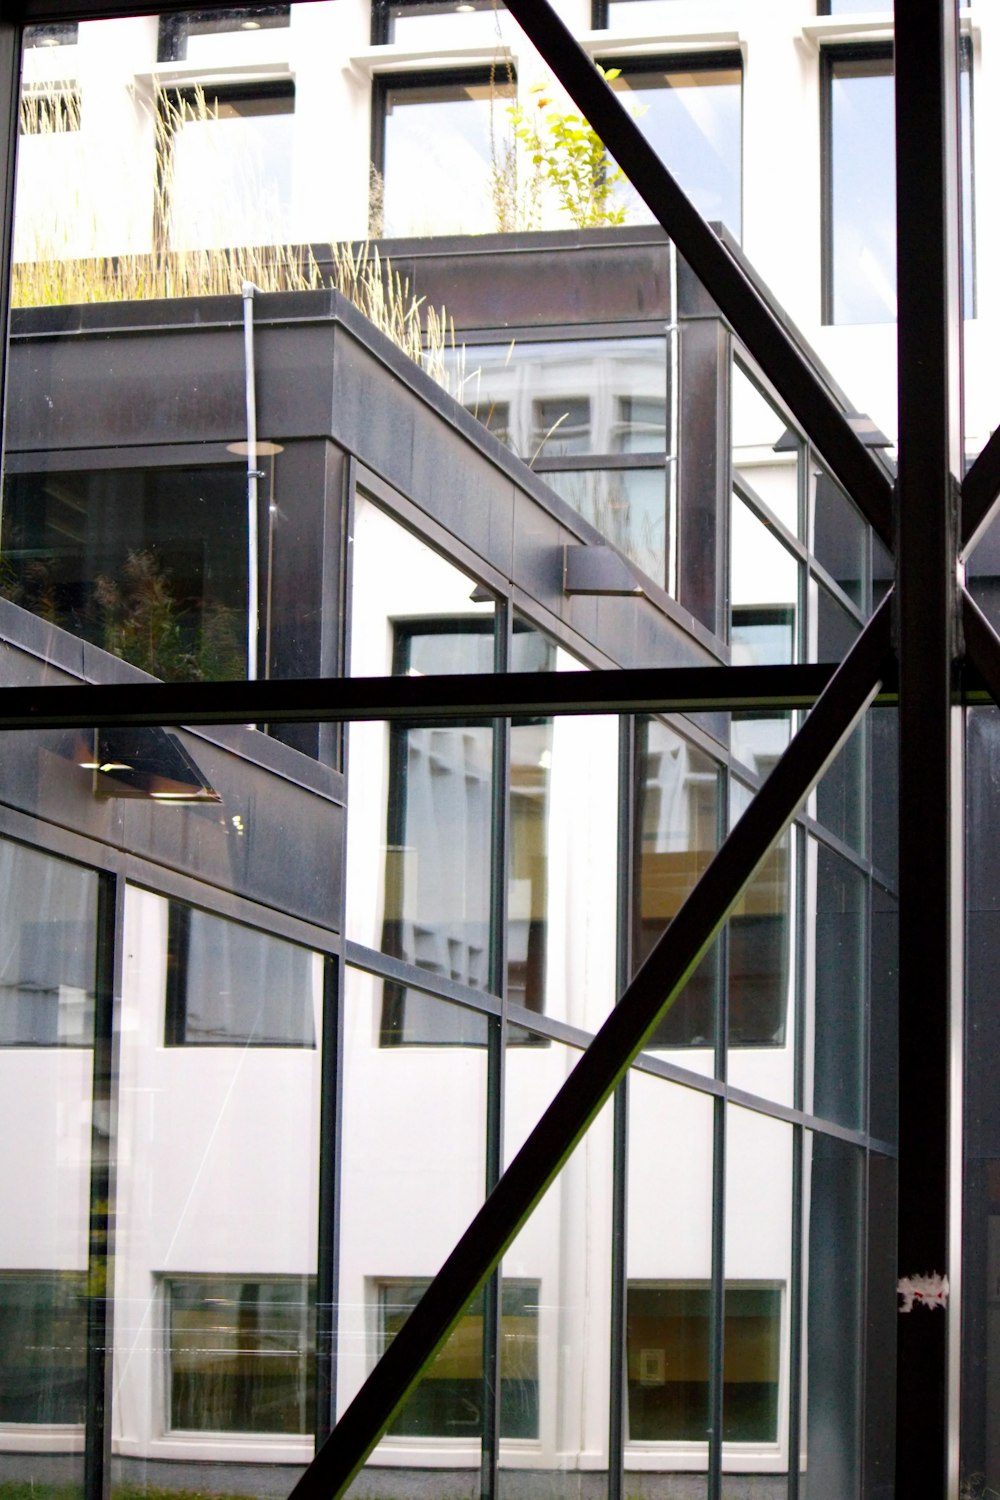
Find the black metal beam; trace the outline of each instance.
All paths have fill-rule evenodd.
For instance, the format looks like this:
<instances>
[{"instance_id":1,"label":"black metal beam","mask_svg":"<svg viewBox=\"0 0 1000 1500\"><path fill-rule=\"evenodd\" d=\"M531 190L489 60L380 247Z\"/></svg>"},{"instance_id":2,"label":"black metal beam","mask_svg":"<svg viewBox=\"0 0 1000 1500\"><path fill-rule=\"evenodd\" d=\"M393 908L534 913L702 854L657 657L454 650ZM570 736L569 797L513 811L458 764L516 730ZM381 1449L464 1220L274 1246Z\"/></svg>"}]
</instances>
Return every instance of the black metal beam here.
<instances>
[{"instance_id":1,"label":"black metal beam","mask_svg":"<svg viewBox=\"0 0 1000 1500\"><path fill-rule=\"evenodd\" d=\"M47 686L0 689L0 731L121 725L177 726L261 723L452 720L536 714L655 713L753 709L763 711L812 707L832 679L834 664L764 667L712 667L608 670L585 673L524 673L411 677L306 679L248 682ZM895 672L889 668L881 701L895 701Z\"/></svg>"},{"instance_id":2,"label":"black metal beam","mask_svg":"<svg viewBox=\"0 0 1000 1500\"><path fill-rule=\"evenodd\" d=\"M996 516L1000 502L1000 427L994 432L965 475L962 486L961 539L962 552L968 554Z\"/></svg>"},{"instance_id":3,"label":"black metal beam","mask_svg":"<svg viewBox=\"0 0 1000 1500\"><path fill-rule=\"evenodd\" d=\"M329 1500L343 1493L461 1315L466 1303L490 1274L636 1056L659 1019L707 949L767 851L785 829L874 696L890 652L891 594L876 613L765 783L721 847L603 1026L455 1247L438 1274L290 1495L290 1500Z\"/></svg>"},{"instance_id":4,"label":"black metal beam","mask_svg":"<svg viewBox=\"0 0 1000 1500\"><path fill-rule=\"evenodd\" d=\"M898 1276L950 1273L957 1304L958 1266L949 1262L949 1194L950 1084L955 1007L960 1004L961 923L952 909L961 892L961 850L952 828L957 763L952 751L952 685L957 652L957 570L961 460L960 405L961 312L959 282L958 0L908 0L895 11L895 62L899 415L899 466L897 486L897 615L900 680L899 1175ZM919 1312L897 1318L896 1495L944 1495L948 1490L948 1351L955 1311Z\"/></svg>"},{"instance_id":5,"label":"black metal beam","mask_svg":"<svg viewBox=\"0 0 1000 1500\"><path fill-rule=\"evenodd\" d=\"M507 0L507 6L668 234L729 323L771 381L823 459L885 543L892 545L891 492L889 482L777 315L679 187L647 139L547 0Z\"/></svg>"}]
</instances>

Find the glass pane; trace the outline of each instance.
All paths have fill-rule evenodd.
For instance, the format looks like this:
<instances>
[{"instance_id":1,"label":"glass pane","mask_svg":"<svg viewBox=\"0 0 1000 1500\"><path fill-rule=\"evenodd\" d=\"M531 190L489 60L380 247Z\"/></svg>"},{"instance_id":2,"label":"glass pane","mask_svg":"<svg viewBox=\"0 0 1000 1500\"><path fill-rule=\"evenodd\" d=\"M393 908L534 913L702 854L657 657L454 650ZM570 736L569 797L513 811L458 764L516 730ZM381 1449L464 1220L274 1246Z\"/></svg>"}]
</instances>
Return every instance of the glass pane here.
<instances>
[{"instance_id":1,"label":"glass pane","mask_svg":"<svg viewBox=\"0 0 1000 1500\"><path fill-rule=\"evenodd\" d=\"M641 129L705 220L722 223L739 240L741 233L741 166L742 74L738 58L724 66L687 61L684 66L644 66L631 59L621 63L622 73L611 84L637 116ZM651 214L632 189L626 187L621 195L632 219L649 221Z\"/></svg>"},{"instance_id":2,"label":"glass pane","mask_svg":"<svg viewBox=\"0 0 1000 1500\"><path fill-rule=\"evenodd\" d=\"M742 1494L746 1469L771 1476L772 1493L784 1493L778 1477L787 1475L789 1464L790 1323L792 1247L792 1127L782 1122L731 1106L726 1110L725 1297L725 1337L723 1363L723 1495L734 1500Z\"/></svg>"},{"instance_id":3,"label":"glass pane","mask_svg":"<svg viewBox=\"0 0 1000 1500\"><path fill-rule=\"evenodd\" d=\"M894 92L891 57L883 51L864 57L839 57L834 53L830 62L830 236L831 322L844 323L895 321L896 311L895 281L894 144Z\"/></svg>"},{"instance_id":4,"label":"glass pane","mask_svg":"<svg viewBox=\"0 0 1000 1500\"><path fill-rule=\"evenodd\" d=\"M712 1354L711 1284L712 1262L713 1101L706 1096L633 1071L629 1076L626 1335L626 1487L629 1493L658 1492L670 1481L656 1476L677 1474L672 1482L692 1497L706 1496Z\"/></svg>"},{"instance_id":5,"label":"glass pane","mask_svg":"<svg viewBox=\"0 0 1000 1500\"><path fill-rule=\"evenodd\" d=\"M721 781L719 767L665 724L655 719L637 720L637 784L633 951L633 966L637 969L664 931L710 861L719 843ZM684 1066L714 1070L711 1051L716 1039L720 949L715 942L657 1027L647 1045L656 1049L674 1047L706 1049L702 1057L684 1055Z\"/></svg>"},{"instance_id":6,"label":"glass pane","mask_svg":"<svg viewBox=\"0 0 1000 1500\"><path fill-rule=\"evenodd\" d=\"M338 1411L344 1410L482 1202L485 1177L487 1063L484 1048L422 1048L414 1050L388 1049L379 1043L383 985L381 979L352 968L347 973L342 1144L342 1188L338 1330ZM425 1468L479 1469L482 1310L473 1305L375 1452L365 1472L371 1487L378 1475L378 1494L393 1495L395 1477L411 1484ZM423 1000L430 1030L450 1037L462 1030L464 1010L427 994Z\"/></svg>"},{"instance_id":7,"label":"glass pane","mask_svg":"<svg viewBox=\"0 0 1000 1500\"><path fill-rule=\"evenodd\" d=\"M500 0L463 0L462 12L457 12L454 0L406 0L406 4L388 4L388 29L387 42L415 49L444 46L487 44L495 45L502 40L509 41L517 33Z\"/></svg>"},{"instance_id":8,"label":"glass pane","mask_svg":"<svg viewBox=\"0 0 1000 1500\"><path fill-rule=\"evenodd\" d=\"M809 839L807 870L807 912L814 911L812 952L811 1013L806 1015L806 1053L805 1110L857 1129L864 1127L865 1095L864 1064L867 1005L865 964L866 922L866 882L861 873L824 846Z\"/></svg>"},{"instance_id":9,"label":"glass pane","mask_svg":"<svg viewBox=\"0 0 1000 1500\"><path fill-rule=\"evenodd\" d=\"M780 665L796 661L798 653L798 605L800 585L800 566L777 538L738 496L734 494L732 503L731 566L731 639L734 665Z\"/></svg>"},{"instance_id":10,"label":"glass pane","mask_svg":"<svg viewBox=\"0 0 1000 1500\"><path fill-rule=\"evenodd\" d=\"M802 1379L802 1462L807 1500L830 1500L860 1491L862 1434L860 1404L864 1364L863 1293L865 1267L862 1251L863 1212L863 1156L860 1150L835 1138L805 1132L803 1184L803 1228L806 1280L803 1313L806 1322ZM891 1284L883 1274L878 1297L887 1298Z\"/></svg>"},{"instance_id":11,"label":"glass pane","mask_svg":"<svg viewBox=\"0 0 1000 1500\"><path fill-rule=\"evenodd\" d=\"M755 494L794 535L800 535L799 506L799 464L801 441L780 412L763 395L742 367L734 361L732 373L732 431L734 475Z\"/></svg>"},{"instance_id":12,"label":"glass pane","mask_svg":"<svg viewBox=\"0 0 1000 1500\"><path fill-rule=\"evenodd\" d=\"M603 1495L607 1490L611 1224L611 1105L603 1109L517 1235L502 1261L503 1294L499 1334L500 1494L508 1500L539 1494L570 1500L581 1492L581 1481ZM508 1055L508 1067L517 1063L518 1072L537 1063L564 1077L580 1054L553 1043L544 1053ZM513 1129L519 1137L534 1112L534 1101L520 1098L516 1086L507 1090L507 1112L516 1111ZM516 1317L507 1312L512 1288L521 1288Z\"/></svg>"},{"instance_id":13,"label":"glass pane","mask_svg":"<svg viewBox=\"0 0 1000 1500\"><path fill-rule=\"evenodd\" d=\"M115 1279L114 1428L117 1437L114 1482L117 1493L169 1488L178 1462L198 1464L225 1450L238 1460L221 1481L223 1493L243 1493L250 1464L306 1462L316 1419L317 1178L319 1165L320 1050L312 1042L323 1026L325 967L322 955L288 944L269 933L188 908L178 930L176 904L151 890L129 887L126 893L122 1001ZM160 816L197 820L201 809L160 809ZM180 996L186 995L195 1028L181 1028Z\"/></svg>"},{"instance_id":14,"label":"glass pane","mask_svg":"<svg viewBox=\"0 0 1000 1500\"><path fill-rule=\"evenodd\" d=\"M6 1487L82 1496L87 1360L89 1216L91 1187L93 1043L97 964L98 878L94 872L4 839L0 853L0 1130L15 1148L4 1152L0 1173L0 1469Z\"/></svg>"},{"instance_id":15,"label":"glass pane","mask_svg":"<svg viewBox=\"0 0 1000 1500\"><path fill-rule=\"evenodd\" d=\"M867 613L867 602L865 586L867 575L867 547L869 530L860 514L848 500L840 486L822 469L815 473L813 504L813 534L812 545L816 558L858 608Z\"/></svg>"},{"instance_id":16,"label":"glass pane","mask_svg":"<svg viewBox=\"0 0 1000 1500\"><path fill-rule=\"evenodd\" d=\"M794 1009L797 933L794 921L797 855L797 838L790 830L770 849L738 901L727 925L729 949L729 1075L732 1081L759 1094L791 1104L794 1068ZM731 780L730 818L735 823L750 801L749 790Z\"/></svg>"}]
</instances>

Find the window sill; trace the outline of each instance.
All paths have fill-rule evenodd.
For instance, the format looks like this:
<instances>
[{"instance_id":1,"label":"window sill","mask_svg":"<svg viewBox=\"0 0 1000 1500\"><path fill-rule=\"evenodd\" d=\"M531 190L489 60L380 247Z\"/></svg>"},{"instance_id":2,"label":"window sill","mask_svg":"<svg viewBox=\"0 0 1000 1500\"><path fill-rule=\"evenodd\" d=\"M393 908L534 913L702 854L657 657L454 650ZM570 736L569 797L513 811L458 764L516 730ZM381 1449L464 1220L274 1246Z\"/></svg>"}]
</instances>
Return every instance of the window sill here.
<instances>
[{"instance_id":1,"label":"window sill","mask_svg":"<svg viewBox=\"0 0 1000 1500\"><path fill-rule=\"evenodd\" d=\"M693 53L741 50L744 40L740 32L728 29L652 34L645 32L611 32L604 30L583 33L578 39L582 48L592 57L612 56L616 59L627 57L660 57Z\"/></svg>"},{"instance_id":2,"label":"window sill","mask_svg":"<svg viewBox=\"0 0 1000 1500\"><path fill-rule=\"evenodd\" d=\"M708 1467L708 1444L688 1444L665 1441L661 1443L626 1443L624 1465L625 1471L661 1471L706 1472ZM722 1472L741 1473L784 1473L787 1469L787 1454L780 1443L725 1443L723 1447Z\"/></svg>"},{"instance_id":3,"label":"window sill","mask_svg":"<svg viewBox=\"0 0 1000 1500\"><path fill-rule=\"evenodd\" d=\"M839 15L820 17L802 27L802 35L817 52L824 45L891 41L893 37L893 13L890 8L876 14ZM960 28L963 35L971 35L978 38L979 26L972 23L972 10L968 7L961 7L959 14Z\"/></svg>"},{"instance_id":4,"label":"window sill","mask_svg":"<svg viewBox=\"0 0 1000 1500\"><path fill-rule=\"evenodd\" d=\"M6 1453L82 1454L84 1450L84 1427L73 1424L0 1423L0 1447Z\"/></svg>"},{"instance_id":5,"label":"window sill","mask_svg":"<svg viewBox=\"0 0 1000 1500\"><path fill-rule=\"evenodd\" d=\"M115 1456L224 1462L308 1464L314 1455L314 1444L311 1437L290 1437L278 1434L243 1434L189 1433L175 1432L144 1443L133 1439L118 1439L112 1444Z\"/></svg>"},{"instance_id":6,"label":"window sill","mask_svg":"<svg viewBox=\"0 0 1000 1500\"><path fill-rule=\"evenodd\" d=\"M250 85L256 83L288 80L294 77L292 66L288 61L277 60L263 63L220 65L190 62L156 64L148 71L135 74L136 82L153 91L166 87L234 83Z\"/></svg>"},{"instance_id":7,"label":"window sill","mask_svg":"<svg viewBox=\"0 0 1000 1500\"><path fill-rule=\"evenodd\" d=\"M440 47L418 50L405 46L390 43L373 47L350 57L350 66L357 75L368 79L382 73L425 73L448 71L458 68L478 68L503 67L508 61L516 73L517 54L511 47L499 43L490 47L481 44L450 48L444 51Z\"/></svg>"}]
</instances>

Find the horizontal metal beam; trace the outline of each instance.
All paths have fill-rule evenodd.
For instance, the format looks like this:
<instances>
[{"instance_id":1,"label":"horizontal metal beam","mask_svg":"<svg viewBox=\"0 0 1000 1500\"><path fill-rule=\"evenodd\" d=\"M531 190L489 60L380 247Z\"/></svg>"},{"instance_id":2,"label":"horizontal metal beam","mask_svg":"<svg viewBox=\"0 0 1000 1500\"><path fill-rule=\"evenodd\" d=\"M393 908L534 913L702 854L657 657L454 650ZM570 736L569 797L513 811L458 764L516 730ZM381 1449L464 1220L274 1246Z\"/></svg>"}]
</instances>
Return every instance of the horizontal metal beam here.
<instances>
[{"instance_id":1,"label":"horizontal metal beam","mask_svg":"<svg viewBox=\"0 0 1000 1500\"><path fill-rule=\"evenodd\" d=\"M507 0L507 7L616 160L780 395L837 479L889 548L893 545L891 484L868 449L864 446L817 373L761 293L690 202L644 134L547 0Z\"/></svg>"},{"instance_id":2,"label":"horizontal metal beam","mask_svg":"<svg viewBox=\"0 0 1000 1500\"><path fill-rule=\"evenodd\" d=\"M467 721L471 718L583 715L599 713L669 713L738 710L777 711L812 707L832 679L834 664L791 666L706 667L407 677L301 679L250 682L93 684L0 689L0 730L129 725L174 726L382 721ZM879 702L895 702L894 671L890 666Z\"/></svg>"},{"instance_id":3,"label":"horizontal metal beam","mask_svg":"<svg viewBox=\"0 0 1000 1500\"><path fill-rule=\"evenodd\" d=\"M966 473L962 485L961 514L960 523L962 552L966 554L971 552L996 515L1000 500L1000 427L993 433Z\"/></svg>"},{"instance_id":4,"label":"horizontal metal beam","mask_svg":"<svg viewBox=\"0 0 1000 1500\"><path fill-rule=\"evenodd\" d=\"M791 821L874 697L890 653L890 595L880 607L762 787L734 827L619 1002L449 1256L444 1265L293 1490L289 1500L330 1500L343 1494L434 1355L441 1348L469 1300L489 1276L713 940L764 857Z\"/></svg>"}]
</instances>

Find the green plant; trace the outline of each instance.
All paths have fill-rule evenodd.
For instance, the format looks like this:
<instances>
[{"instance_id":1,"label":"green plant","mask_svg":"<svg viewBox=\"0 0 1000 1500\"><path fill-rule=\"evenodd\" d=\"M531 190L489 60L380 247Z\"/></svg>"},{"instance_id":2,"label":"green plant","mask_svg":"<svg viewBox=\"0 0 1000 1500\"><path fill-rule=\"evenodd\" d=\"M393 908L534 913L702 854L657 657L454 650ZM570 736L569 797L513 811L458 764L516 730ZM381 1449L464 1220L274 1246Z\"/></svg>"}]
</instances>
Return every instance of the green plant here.
<instances>
[{"instance_id":1,"label":"green plant","mask_svg":"<svg viewBox=\"0 0 1000 1500\"><path fill-rule=\"evenodd\" d=\"M580 228L624 224L627 218L627 207L617 196L617 189L625 180L625 174L610 159L600 138L582 115L555 109L546 84L537 84L530 91L538 96L531 110L516 102L508 110L515 136L536 173L553 188L561 210ZM599 70L608 84L620 75L620 69Z\"/></svg>"}]
</instances>

